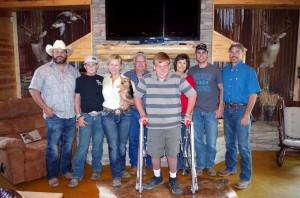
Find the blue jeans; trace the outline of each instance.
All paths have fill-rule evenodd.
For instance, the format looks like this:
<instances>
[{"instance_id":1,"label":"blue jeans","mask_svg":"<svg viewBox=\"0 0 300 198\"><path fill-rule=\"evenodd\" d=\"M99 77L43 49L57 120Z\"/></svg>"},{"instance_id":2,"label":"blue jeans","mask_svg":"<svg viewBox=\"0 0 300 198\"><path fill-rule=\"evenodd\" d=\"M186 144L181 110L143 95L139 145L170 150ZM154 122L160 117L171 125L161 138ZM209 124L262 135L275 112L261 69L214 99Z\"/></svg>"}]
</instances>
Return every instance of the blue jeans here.
<instances>
[{"instance_id":1,"label":"blue jeans","mask_svg":"<svg viewBox=\"0 0 300 198\"><path fill-rule=\"evenodd\" d=\"M240 180L251 181L252 173L252 160L250 142L249 137L251 125L251 118L249 122L246 126L240 124L242 118L246 110L246 106L242 106L231 108L225 106L224 113L224 132L226 144L226 152L225 156L226 164L226 168L231 171L236 171L237 159L237 149L236 142L238 145L238 147L241 158L241 167Z\"/></svg>"},{"instance_id":2,"label":"blue jeans","mask_svg":"<svg viewBox=\"0 0 300 198\"><path fill-rule=\"evenodd\" d=\"M102 115L92 116L87 113L83 113L84 119L86 123L87 121L87 125L83 127L79 127L79 141L74 158L73 167L73 178L82 178L84 173L84 166L86 159L90 142L90 138L92 137L92 166L93 172L100 172L102 168L101 159L102 159L103 149L103 143L104 131L102 125Z\"/></svg>"},{"instance_id":3,"label":"blue jeans","mask_svg":"<svg viewBox=\"0 0 300 198\"><path fill-rule=\"evenodd\" d=\"M186 125L183 123L182 122L181 129L181 144L179 150L179 152L177 156L177 170L182 169L180 170L185 170L187 168L184 163L183 158L183 153L181 149L181 145L182 147L183 145L184 138L186 134ZM188 148L189 148L190 142L190 140L188 140ZM184 118L185 114L182 114L181 117ZM189 153L189 149L188 149L187 150L187 154Z\"/></svg>"},{"instance_id":4,"label":"blue jeans","mask_svg":"<svg viewBox=\"0 0 300 198\"><path fill-rule=\"evenodd\" d=\"M134 110L131 111L131 117L132 115L131 121L129 135L129 153L130 163L132 167L137 167L138 157L139 136L140 130L140 126L139 122L140 116L138 111ZM151 158L152 157L148 155L146 158L146 166L149 167L152 165ZM144 127L144 136L147 140L147 129L148 128Z\"/></svg>"},{"instance_id":5,"label":"blue jeans","mask_svg":"<svg viewBox=\"0 0 300 198\"><path fill-rule=\"evenodd\" d=\"M114 179L120 179L121 177L122 172L124 172L126 168L126 145L128 140L130 124L131 120L131 112L124 112L118 115L115 114L110 112L103 112L102 116L102 122L107 140L109 151L110 169L111 167L112 177Z\"/></svg>"},{"instance_id":6,"label":"blue jeans","mask_svg":"<svg viewBox=\"0 0 300 198\"><path fill-rule=\"evenodd\" d=\"M215 112L206 112L194 111L193 115L194 129L194 134L195 148L196 156L197 168L213 168L215 164L216 150L216 142L218 134L218 120L215 116Z\"/></svg>"},{"instance_id":7,"label":"blue jeans","mask_svg":"<svg viewBox=\"0 0 300 198\"><path fill-rule=\"evenodd\" d=\"M46 160L46 164L47 178L50 179L57 177L59 170L63 176L70 171L72 164L71 165L72 153L72 147L75 135L76 125L76 119L75 117L67 119L59 118L55 114L51 117L46 117L47 137ZM58 146L60 146L60 155L58 152Z\"/></svg>"}]
</instances>

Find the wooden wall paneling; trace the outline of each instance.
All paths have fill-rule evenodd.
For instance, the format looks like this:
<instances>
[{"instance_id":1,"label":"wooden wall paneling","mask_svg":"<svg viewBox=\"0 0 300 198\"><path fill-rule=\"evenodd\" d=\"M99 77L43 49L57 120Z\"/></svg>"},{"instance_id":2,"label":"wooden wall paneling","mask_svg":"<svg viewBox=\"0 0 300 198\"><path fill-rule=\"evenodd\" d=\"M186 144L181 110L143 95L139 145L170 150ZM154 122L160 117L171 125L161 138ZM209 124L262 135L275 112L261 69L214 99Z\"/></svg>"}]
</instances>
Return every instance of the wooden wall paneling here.
<instances>
[{"instance_id":1,"label":"wooden wall paneling","mask_svg":"<svg viewBox=\"0 0 300 198\"><path fill-rule=\"evenodd\" d=\"M38 9L43 9L48 8L48 9L60 7L65 7L67 8L71 6L74 7L74 6L79 7L86 7L90 5L91 4L91 0L24 0L20 2L21 1L14 1L8 0L10 1L5 0L3 1L0 0L0 8L4 9L21 10L30 10L40 8Z\"/></svg>"},{"instance_id":2,"label":"wooden wall paneling","mask_svg":"<svg viewBox=\"0 0 300 198\"><path fill-rule=\"evenodd\" d=\"M16 96L16 86L15 69L14 60L15 62L13 47L14 49L13 38L13 26L11 20L9 16L4 16L6 17L0 17L0 26L6 28L1 28L0 37L0 100L4 100L10 98L15 98Z\"/></svg>"},{"instance_id":3,"label":"wooden wall paneling","mask_svg":"<svg viewBox=\"0 0 300 198\"><path fill-rule=\"evenodd\" d=\"M300 1L298 0L214 0L215 9L216 8L247 8L274 9L299 9L300 7Z\"/></svg>"},{"instance_id":4,"label":"wooden wall paneling","mask_svg":"<svg viewBox=\"0 0 300 198\"><path fill-rule=\"evenodd\" d=\"M298 33L297 38L298 36L297 47L297 56L295 72L295 79L294 96L294 100L299 101L300 101L300 80L298 77L297 79L298 73L298 68L300 68L300 38L299 40L300 36L300 21L298 24ZM299 22L300 20L300 12L299 14Z\"/></svg>"},{"instance_id":5,"label":"wooden wall paneling","mask_svg":"<svg viewBox=\"0 0 300 198\"><path fill-rule=\"evenodd\" d=\"M12 13L13 19L13 36L14 48L15 66L16 85L16 95L19 99L20 98L22 97L21 82L20 68L19 59L19 53L18 42L17 20L17 16L16 12L14 12Z\"/></svg>"},{"instance_id":6,"label":"wooden wall paneling","mask_svg":"<svg viewBox=\"0 0 300 198\"><path fill-rule=\"evenodd\" d=\"M72 46L74 50L71 56L68 57L68 60L71 61L83 62L85 56L91 55L92 53L92 42L91 33L88 33L88 34L77 40L69 45L70 46Z\"/></svg>"}]
</instances>

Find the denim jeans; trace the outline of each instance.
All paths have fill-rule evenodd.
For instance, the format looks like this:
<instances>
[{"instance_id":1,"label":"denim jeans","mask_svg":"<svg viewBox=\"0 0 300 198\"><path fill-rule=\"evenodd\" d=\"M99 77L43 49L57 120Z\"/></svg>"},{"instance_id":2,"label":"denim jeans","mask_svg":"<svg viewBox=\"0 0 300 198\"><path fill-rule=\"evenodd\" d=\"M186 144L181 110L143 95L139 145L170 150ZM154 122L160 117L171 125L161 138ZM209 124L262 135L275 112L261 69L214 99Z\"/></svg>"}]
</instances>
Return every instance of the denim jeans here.
<instances>
[{"instance_id":1,"label":"denim jeans","mask_svg":"<svg viewBox=\"0 0 300 198\"><path fill-rule=\"evenodd\" d=\"M106 112L104 111L102 115L102 122L107 140L109 150L109 154L110 166L112 173L112 178L115 179L120 179L121 177L122 172L124 172L126 167L126 145L128 140L130 124L131 120L131 112L124 112L118 115L115 114L110 112Z\"/></svg>"},{"instance_id":2,"label":"denim jeans","mask_svg":"<svg viewBox=\"0 0 300 198\"><path fill-rule=\"evenodd\" d=\"M246 106L242 106L231 108L225 106L224 113L224 132L226 144L226 155L225 153L226 168L231 171L236 171L237 159L237 148L236 144L238 144L238 147L241 158L241 169L240 178L241 180L250 181L252 176L252 160L250 142L249 137L251 125L251 118L249 122L246 126L240 124L242 118L246 110Z\"/></svg>"},{"instance_id":3,"label":"denim jeans","mask_svg":"<svg viewBox=\"0 0 300 198\"><path fill-rule=\"evenodd\" d=\"M129 135L129 155L130 163L132 167L137 167L138 157L139 140L140 128L139 120L140 118L139 112L135 110L132 110L131 113L131 117L132 115L131 121ZM151 158L152 157L148 155L146 158L146 166L149 167L152 165ZM145 136L147 141L147 129L148 128L144 127L144 138Z\"/></svg>"},{"instance_id":4,"label":"denim jeans","mask_svg":"<svg viewBox=\"0 0 300 198\"><path fill-rule=\"evenodd\" d=\"M46 160L46 165L47 177L49 180L58 176L59 170L63 176L68 172L70 172L71 166L72 166L71 162L72 156L72 147L75 135L76 125L76 119L75 117L67 119L59 118L55 114L51 117L46 117L47 137ZM58 146L60 146L60 153L58 153Z\"/></svg>"},{"instance_id":5,"label":"denim jeans","mask_svg":"<svg viewBox=\"0 0 300 198\"><path fill-rule=\"evenodd\" d=\"M74 158L73 167L73 178L82 178L84 173L84 166L86 159L90 142L91 137L92 139L92 166L93 172L95 171L100 172L102 168L101 159L102 159L103 149L103 143L104 131L102 125L102 115L92 116L87 113L83 113L84 119L86 123L87 121L87 125L83 127L79 127L79 141Z\"/></svg>"},{"instance_id":6,"label":"denim jeans","mask_svg":"<svg viewBox=\"0 0 300 198\"><path fill-rule=\"evenodd\" d=\"M216 143L218 132L218 120L215 116L215 112L206 112L194 111L193 115L194 129L194 134L195 148L196 156L197 168L213 168L215 164L216 150Z\"/></svg>"},{"instance_id":7,"label":"denim jeans","mask_svg":"<svg viewBox=\"0 0 300 198\"><path fill-rule=\"evenodd\" d=\"M181 149L181 146L184 146L183 144L184 138L186 134L186 125L183 123L182 122L181 129L181 145L180 144L179 152L177 156L177 170L181 169L182 170L186 169L187 168L184 163L183 158L183 153ZM188 143L188 147L186 148L189 148L190 142L190 140L188 140L187 145ZM182 114L181 117L184 118L185 114ZM187 149L187 154L189 153L189 149Z\"/></svg>"}]
</instances>

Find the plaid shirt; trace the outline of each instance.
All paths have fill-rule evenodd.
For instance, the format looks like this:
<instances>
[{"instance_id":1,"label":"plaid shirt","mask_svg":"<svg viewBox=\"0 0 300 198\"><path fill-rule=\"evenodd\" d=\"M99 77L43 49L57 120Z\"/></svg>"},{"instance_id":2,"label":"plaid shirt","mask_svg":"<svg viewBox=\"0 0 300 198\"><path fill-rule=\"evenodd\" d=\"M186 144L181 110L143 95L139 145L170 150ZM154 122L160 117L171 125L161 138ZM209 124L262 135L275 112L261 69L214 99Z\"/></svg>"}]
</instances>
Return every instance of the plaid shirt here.
<instances>
[{"instance_id":1,"label":"plaid shirt","mask_svg":"<svg viewBox=\"0 0 300 198\"><path fill-rule=\"evenodd\" d=\"M48 106L54 110L54 114L60 118L64 118L66 119L71 118L75 116L74 100L75 92L75 84L76 78L80 76L80 72L73 67L68 62L63 73L58 67L57 67L55 63L51 61L51 62L45 64L39 67L35 72L30 85L28 89L35 89L40 92L42 97L44 101ZM46 115L44 112L44 118Z\"/></svg>"}]
</instances>

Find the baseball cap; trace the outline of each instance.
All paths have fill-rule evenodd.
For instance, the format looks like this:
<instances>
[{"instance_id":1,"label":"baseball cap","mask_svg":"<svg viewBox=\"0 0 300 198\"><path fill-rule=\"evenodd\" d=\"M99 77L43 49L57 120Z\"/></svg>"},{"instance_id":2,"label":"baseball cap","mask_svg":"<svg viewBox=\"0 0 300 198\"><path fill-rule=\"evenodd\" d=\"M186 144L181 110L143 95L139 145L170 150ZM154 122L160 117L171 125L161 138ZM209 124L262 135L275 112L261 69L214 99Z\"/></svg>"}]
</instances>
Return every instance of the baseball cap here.
<instances>
[{"instance_id":1,"label":"baseball cap","mask_svg":"<svg viewBox=\"0 0 300 198\"><path fill-rule=\"evenodd\" d=\"M95 56L86 56L84 60L84 64L90 63L94 63L98 64L98 62L99 62L97 57Z\"/></svg>"},{"instance_id":2,"label":"baseball cap","mask_svg":"<svg viewBox=\"0 0 300 198\"><path fill-rule=\"evenodd\" d=\"M203 43L201 43L196 46L196 50L195 50L197 53L197 50L201 50L208 51L207 49L207 45Z\"/></svg>"},{"instance_id":3,"label":"baseball cap","mask_svg":"<svg viewBox=\"0 0 300 198\"><path fill-rule=\"evenodd\" d=\"M244 51L244 46L240 43L235 43L231 44L231 45L229 49L229 51L234 47L239 48L243 53Z\"/></svg>"}]
</instances>

